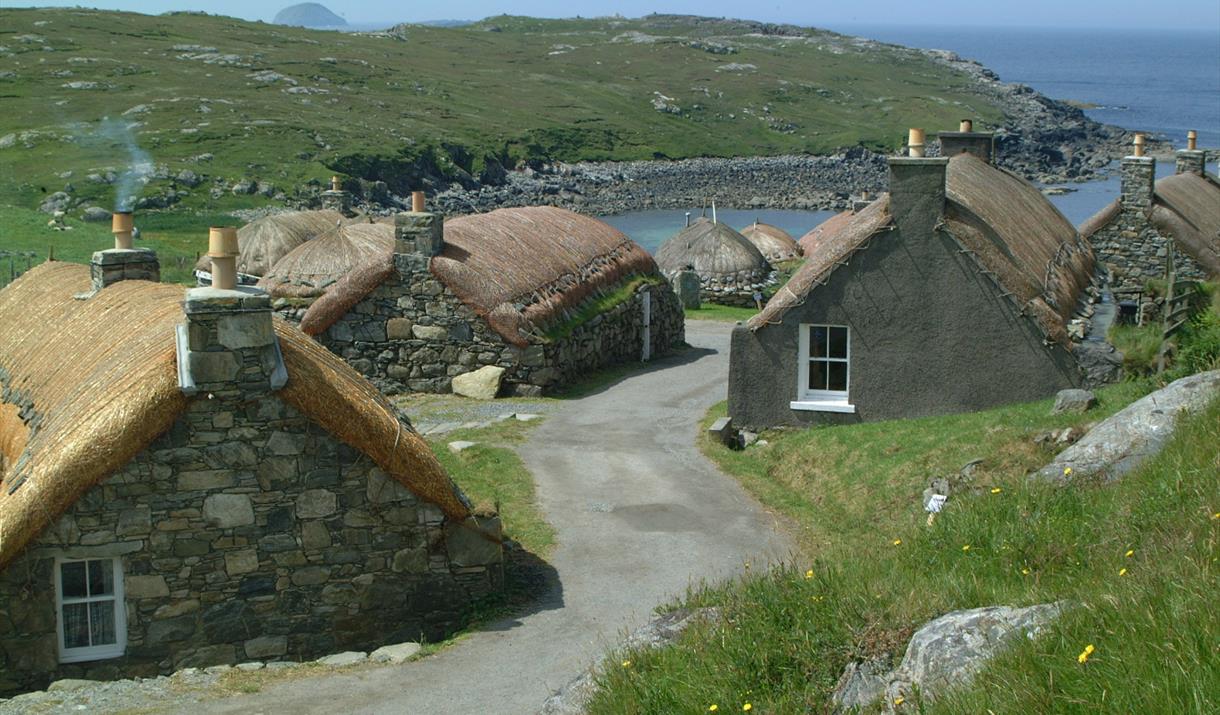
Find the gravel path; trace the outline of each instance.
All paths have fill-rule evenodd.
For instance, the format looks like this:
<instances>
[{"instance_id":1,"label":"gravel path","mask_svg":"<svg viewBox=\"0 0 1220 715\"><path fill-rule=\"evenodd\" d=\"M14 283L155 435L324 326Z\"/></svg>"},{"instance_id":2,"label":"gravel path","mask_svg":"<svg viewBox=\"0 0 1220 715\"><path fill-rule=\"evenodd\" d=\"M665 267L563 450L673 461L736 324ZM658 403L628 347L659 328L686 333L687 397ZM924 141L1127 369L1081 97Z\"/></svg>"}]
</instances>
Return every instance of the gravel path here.
<instances>
[{"instance_id":1,"label":"gravel path","mask_svg":"<svg viewBox=\"0 0 1220 715\"><path fill-rule=\"evenodd\" d=\"M464 713L535 713L548 695L574 677L623 633L646 622L653 608L700 579L719 579L738 572L748 560L780 559L791 549L770 518L732 479L719 472L694 447L695 429L707 407L724 398L730 325L724 323L689 322L686 336L695 349L675 358L658 360L651 370L631 376L602 391L566 403L536 429L520 452L536 479L542 508L560 536L552 561L558 580L534 612L495 624L430 657L404 665L301 680L265 688L261 693L204 703L196 712L229 713L315 712L376 713L433 712Z\"/></svg>"}]
</instances>

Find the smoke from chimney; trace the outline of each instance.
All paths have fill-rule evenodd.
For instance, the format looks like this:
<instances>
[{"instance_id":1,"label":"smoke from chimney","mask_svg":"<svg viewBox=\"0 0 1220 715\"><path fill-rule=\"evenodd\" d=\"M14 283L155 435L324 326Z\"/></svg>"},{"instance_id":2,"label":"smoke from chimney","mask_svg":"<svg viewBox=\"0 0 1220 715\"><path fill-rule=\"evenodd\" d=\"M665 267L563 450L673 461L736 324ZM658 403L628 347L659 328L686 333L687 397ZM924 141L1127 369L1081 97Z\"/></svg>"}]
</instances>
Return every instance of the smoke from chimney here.
<instances>
[{"instance_id":1,"label":"smoke from chimney","mask_svg":"<svg viewBox=\"0 0 1220 715\"><path fill-rule=\"evenodd\" d=\"M98 134L123 148L127 156L127 166L121 170L115 184L116 191L115 210L119 212L128 212L132 211L142 189L154 171L154 165L151 157L139 147L134 131L134 125L121 120L107 117L103 119L98 128Z\"/></svg>"}]
</instances>

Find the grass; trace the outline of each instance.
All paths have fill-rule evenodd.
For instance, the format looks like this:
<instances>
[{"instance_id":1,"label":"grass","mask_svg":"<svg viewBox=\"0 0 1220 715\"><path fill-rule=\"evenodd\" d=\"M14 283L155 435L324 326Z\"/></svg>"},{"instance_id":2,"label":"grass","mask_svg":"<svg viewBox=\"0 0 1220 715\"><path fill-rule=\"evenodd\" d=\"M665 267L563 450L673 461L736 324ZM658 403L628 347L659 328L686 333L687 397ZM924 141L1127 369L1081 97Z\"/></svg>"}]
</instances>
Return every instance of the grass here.
<instances>
[{"instance_id":1,"label":"grass","mask_svg":"<svg viewBox=\"0 0 1220 715\"><path fill-rule=\"evenodd\" d=\"M593 319L602 315L621 304L631 299L639 288L644 285L666 285L665 279L659 277L637 276L624 282L612 291L585 300L570 318L546 331L545 337L551 341L566 339L578 328Z\"/></svg>"},{"instance_id":2,"label":"grass","mask_svg":"<svg viewBox=\"0 0 1220 715\"><path fill-rule=\"evenodd\" d=\"M847 662L873 656L898 661L912 632L930 619L951 610L997 604L1028 605L1066 599L1077 605L1038 640L1021 642L987 667L972 688L951 693L934 704L910 702L902 712L951 713L1103 712L1206 713L1220 708L1220 617L1214 609L1220 542L1220 401L1185 423L1162 454L1115 485L1079 484L1066 490L1027 482L1024 475L1049 460L1055 451L1031 443L1038 431L1099 419L1141 395L1148 383L1128 383L1101 390L1098 410L1084 415L1050 417L1048 401L968 415L764 434L770 444L735 453L706 440L703 449L766 505L798 522L803 555L787 566L728 583L694 588L678 605L722 607L723 620L694 627L672 648L622 655L631 665L608 670L590 713L706 712L715 703L719 712L740 712L747 701L760 713L824 712L836 681ZM919 495L930 478L953 472L970 458L984 457L970 493L955 493L932 526L927 526ZM1076 658L1089 643L1096 649L1086 664Z\"/></svg>"},{"instance_id":3,"label":"grass","mask_svg":"<svg viewBox=\"0 0 1220 715\"><path fill-rule=\"evenodd\" d=\"M480 176L485 168L547 161L614 160L818 153L859 145L878 150L897 149L908 126L948 127L967 114L986 127L1002 122L1001 111L967 76L914 51L885 45L863 46L828 31L808 30L802 37L766 35L747 24L665 18L548 20L501 17L460 29L406 25L395 35L325 32L198 14L149 15L70 8L14 9L0 9L0 157L0 204L30 208L70 182L80 200L112 206L115 187L87 179L87 175L125 167L130 139L147 152L158 171L143 193L162 193L175 184L185 209L221 213L273 200L259 196L235 196L226 189L241 177L267 182L290 196L333 173L385 181L401 196L427 178L442 186ZM172 178L186 168L203 177L203 184L190 189ZM654 110L657 94L670 96L679 113ZM731 46L731 55L708 52L711 44Z\"/></svg>"},{"instance_id":4,"label":"grass","mask_svg":"<svg viewBox=\"0 0 1220 715\"><path fill-rule=\"evenodd\" d=\"M555 542L555 531L546 521L537 505L533 478L513 448L524 442L529 431L538 421L525 423L510 418L486 428L455 430L429 442L438 459L453 479L477 507L493 506L500 515L504 526L505 536L517 542L535 556L545 556ZM460 440L476 442L474 446L455 454L448 449L447 443Z\"/></svg>"},{"instance_id":5,"label":"grass","mask_svg":"<svg viewBox=\"0 0 1220 715\"><path fill-rule=\"evenodd\" d=\"M1220 368L1220 287L1213 283L1203 283L1201 292L1193 302L1193 313L1188 323L1171 338L1164 380L1170 380L1197 372ZM1111 327L1106 339L1124 355L1123 368L1128 375L1148 376L1156 373L1159 353L1161 348L1163 326L1159 320L1142 326L1116 324Z\"/></svg>"}]
</instances>

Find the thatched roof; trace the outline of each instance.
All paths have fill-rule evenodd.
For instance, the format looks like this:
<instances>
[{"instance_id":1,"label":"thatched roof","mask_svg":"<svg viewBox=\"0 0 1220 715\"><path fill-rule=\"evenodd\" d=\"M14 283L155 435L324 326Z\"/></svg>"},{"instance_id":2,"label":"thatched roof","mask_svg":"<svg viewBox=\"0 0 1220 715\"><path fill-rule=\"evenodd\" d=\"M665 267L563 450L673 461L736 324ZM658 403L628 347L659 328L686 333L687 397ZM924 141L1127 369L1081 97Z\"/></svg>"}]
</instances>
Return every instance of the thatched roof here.
<instances>
[{"instance_id":1,"label":"thatched roof","mask_svg":"<svg viewBox=\"0 0 1220 715\"><path fill-rule=\"evenodd\" d=\"M846 210L831 217L808 232L798 240L798 244L801 248L803 255L809 256L818 254L826 236L835 234L851 221L856 212L850 210Z\"/></svg>"},{"instance_id":2,"label":"thatched roof","mask_svg":"<svg viewBox=\"0 0 1220 715\"><path fill-rule=\"evenodd\" d=\"M1094 263L1091 250L1063 215L1031 184L966 152L950 159L946 177L947 197L943 227L976 258L977 263L1039 324L1050 339L1066 341L1065 324L1074 311L1079 294L1090 282ZM811 239L805 263L759 314L749 321L750 328L756 330L780 321L785 311L804 302L810 293L876 233L892 228L888 194L857 213L835 216Z\"/></svg>"},{"instance_id":3,"label":"thatched roof","mask_svg":"<svg viewBox=\"0 0 1220 715\"><path fill-rule=\"evenodd\" d=\"M758 248L741 234L726 224L700 217L664 243L656 252L656 262L664 272L681 271L691 266L701 278L731 277L742 272L764 274L770 271L770 265Z\"/></svg>"},{"instance_id":4,"label":"thatched roof","mask_svg":"<svg viewBox=\"0 0 1220 715\"><path fill-rule=\"evenodd\" d=\"M239 253L236 269L241 273L260 277L266 274L277 261L302 244L348 221L342 214L332 210L288 212L265 216L238 229ZM194 270L211 272L211 259L205 254L198 259Z\"/></svg>"},{"instance_id":5,"label":"thatched roof","mask_svg":"<svg viewBox=\"0 0 1220 715\"><path fill-rule=\"evenodd\" d=\"M390 224L366 223L350 223L335 227L294 249L274 264L268 273L259 280L258 284L276 298L315 298L321 295L356 266L373 257L392 254L394 242L394 228Z\"/></svg>"},{"instance_id":6,"label":"thatched roof","mask_svg":"<svg viewBox=\"0 0 1220 715\"><path fill-rule=\"evenodd\" d=\"M614 287L629 275L659 275L655 261L646 251L623 233L601 221L555 207L504 208L489 213L465 216L445 222L445 249L431 261L431 271L462 301L476 310L505 339L517 345L525 345L529 336L559 321L588 298Z\"/></svg>"},{"instance_id":7,"label":"thatched roof","mask_svg":"<svg viewBox=\"0 0 1220 715\"><path fill-rule=\"evenodd\" d=\"M967 153L951 158L947 171L946 229L970 251L1006 292L1012 294L1024 312L1033 316L1050 339L1060 341L1067 340L1065 326L1076 308L1077 299L1092 279L1094 260L1091 247L1079 236L1074 227L1037 188L1023 179Z\"/></svg>"},{"instance_id":8,"label":"thatched roof","mask_svg":"<svg viewBox=\"0 0 1220 715\"><path fill-rule=\"evenodd\" d=\"M629 275L659 275L656 264L646 251L621 232L603 222L556 207L529 207L498 210L445 221L444 250L430 262L430 271L463 302L473 308L497 332L512 344L525 346L530 336L540 333L590 297L613 288ZM366 256L354 270L350 270L309 307L301 325L308 334L321 334L393 272L392 248Z\"/></svg>"},{"instance_id":9,"label":"thatched roof","mask_svg":"<svg viewBox=\"0 0 1220 715\"><path fill-rule=\"evenodd\" d=\"M141 281L125 281L110 286L85 302L72 297L90 288L89 268L81 265L53 262L34 268L0 292L0 395L0 453L4 455L0 479L0 569L87 491L116 472L170 428L192 401L178 389L174 325L182 321L182 287ZM360 375L300 331L277 319L275 325L290 380L276 395L341 440L368 455L386 473L454 519L464 520L470 510L423 440L395 414L394 408Z\"/></svg>"},{"instance_id":10,"label":"thatched roof","mask_svg":"<svg viewBox=\"0 0 1220 715\"><path fill-rule=\"evenodd\" d=\"M772 263L800 258L802 254L801 248L793 237L784 230L772 225L756 221L752 224L743 229L740 233L756 246L767 260Z\"/></svg>"},{"instance_id":11,"label":"thatched roof","mask_svg":"<svg viewBox=\"0 0 1220 715\"><path fill-rule=\"evenodd\" d=\"M1151 219L1160 232L1172 236L1179 249L1191 256L1211 277L1220 276L1220 184L1212 175L1202 176L1191 173L1181 173L1158 180L1155 185L1155 204Z\"/></svg>"},{"instance_id":12,"label":"thatched roof","mask_svg":"<svg viewBox=\"0 0 1220 715\"><path fill-rule=\"evenodd\" d=\"M853 253L864 247L873 236L891 228L892 217L889 211L889 196L887 193L857 213L846 212L829 220L836 223L819 234L813 250L805 252L805 261L784 286L780 288L760 313L752 317L747 324L751 330L757 330L769 324L779 323L788 310L804 303L809 294L826 280L834 270L845 263ZM839 219L846 214L851 220Z\"/></svg>"}]
</instances>

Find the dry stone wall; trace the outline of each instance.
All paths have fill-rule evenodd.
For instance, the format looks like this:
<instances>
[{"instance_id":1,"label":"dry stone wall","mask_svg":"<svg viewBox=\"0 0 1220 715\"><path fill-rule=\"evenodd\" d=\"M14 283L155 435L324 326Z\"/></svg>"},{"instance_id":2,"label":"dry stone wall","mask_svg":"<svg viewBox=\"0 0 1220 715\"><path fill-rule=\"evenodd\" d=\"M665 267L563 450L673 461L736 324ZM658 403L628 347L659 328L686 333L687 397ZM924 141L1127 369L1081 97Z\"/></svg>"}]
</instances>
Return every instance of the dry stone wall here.
<instances>
[{"instance_id":1,"label":"dry stone wall","mask_svg":"<svg viewBox=\"0 0 1220 715\"><path fill-rule=\"evenodd\" d=\"M1162 235L1151 222L1150 214L1154 198L1155 160L1147 157L1127 157L1122 164L1122 182L1121 209L1110 222L1098 230L1089 238L1099 260L1111 268L1114 287L1121 290L1142 289L1149 279L1164 279L1171 237ZM1205 273L1197 263L1182 251L1175 251L1175 271L1180 278L1205 279Z\"/></svg>"},{"instance_id":2,"label":"dry stone wall","mask_svg":"<svg viewBox=\"0 0 1220 715\"><path fill-rule=\"evenodd\" d=\"M428 259L420 254L395 254L396 271L317 339L386 392L450 392L452 377L490 365L505 368L502 394L534 396L553 390L604 366L641 360L643 345L643 294L651 295L650 341L653 355L660 355L684 343L684 318L681 306L669 285L645 283L627 300L575 328L569 335L552 340L539 337L523 348L509 343L427 270ZM302 307L285 304L277 308L281 315L298 323L305 313Z\"/></svg>"},{"instance_id":3,"label":"dry stone wall","mask_svg":"<svg viewBox=\"0 0 1220 715\"><path fill-rule=\"evenodd\" d=\"M0 575L0 693L37 689L58 678L108 679L169 673L179 668L260 660L304 660L348 649L365 651L387 643L441 638L463 625L470 602L501 589L503 576L495 519L484 520L482 532L447 521L436 507L421 501L355 450L339 441L272 395L242 403L200 397L165 435L161 436L125 468L90 490ZM121 558L127 620L127 645L124 657L73 664L58 664L54 574L56 558Z\"/></svg>"}]
</instances>

